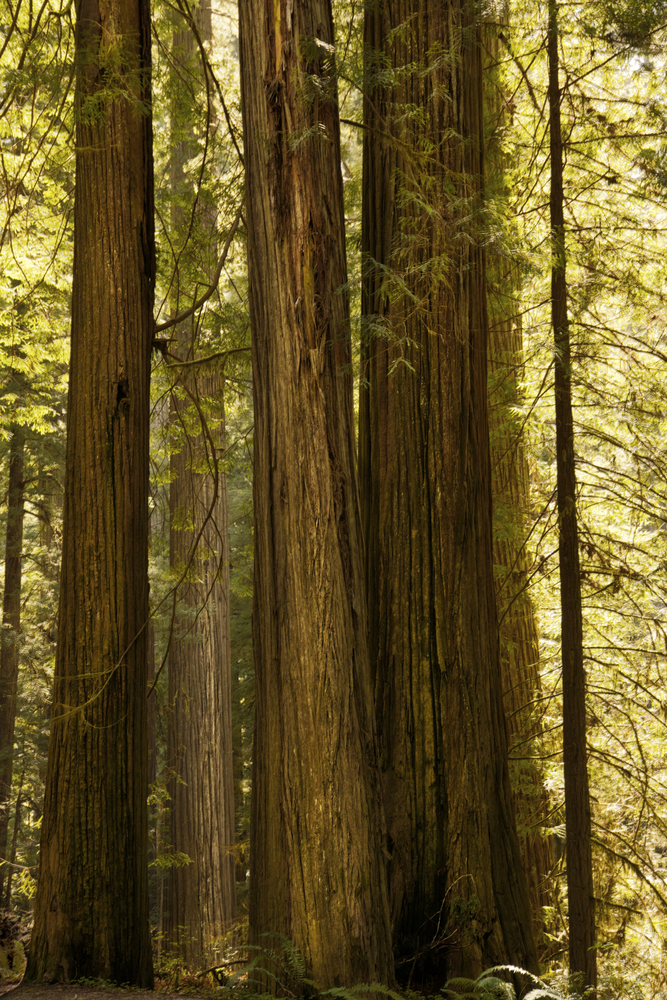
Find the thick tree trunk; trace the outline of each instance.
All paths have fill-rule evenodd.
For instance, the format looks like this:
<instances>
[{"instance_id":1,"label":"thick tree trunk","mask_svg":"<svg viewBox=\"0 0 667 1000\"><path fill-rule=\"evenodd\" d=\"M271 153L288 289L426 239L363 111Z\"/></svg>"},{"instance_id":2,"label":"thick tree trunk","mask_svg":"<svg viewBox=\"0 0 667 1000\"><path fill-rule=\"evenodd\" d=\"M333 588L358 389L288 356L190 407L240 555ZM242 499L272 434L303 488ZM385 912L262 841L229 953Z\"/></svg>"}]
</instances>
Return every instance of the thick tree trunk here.
<instances>
[{"instance_id":1,"label":"thick tree trunk","mask_svg":"<svg viewBox=\"0 0 667 1000\"><path fill-rule=\"evenodd\" d=\"M47 771L35 920L26 979L69 980L85 976L150 987L153 979L148 919L146 675L149 384L153 315L154 259L150 87L150 20L147 0L78 0L77 14L76 180L71 350L61 589L52 722Z\"/></svg>"},{"instance_id":2,"label":"thick tree trunk","mask_svg":"<svg viewBox=\"0 0 667 1000\"><path fill-rule=\"evenodd\" d=\"M254 583L255 728L251 836L250 934L253 942L268 943L264 931L285 934L301 950L309 975L325 986L393 979L371 685L366 644L366 619L356 485L348 299L342 287L346 281L343 204L331 10L327 0L244 0L240 7L240 27L255 410L254 465L255 568Z\"/></svg>"},{"instance_id":3,"label":"thick tree trunk","mask_svg":"<svg viewBox=\"0 0 667 1000\"><path fill-rule=\"evenodd\" d=\"M221 453L224 448L224 427L222 410L210 425L213 442L201 434L189 437L180 451L172 455L170 563L177 574L190 565L180 596L183 613L179 625L180 637L172 642L169 660L168 766L175 776L170 783L172 850L189 855L192 864L172 868L169 878L165 927L165 939L187 968L209 967L219 960L220 941L235 915L234 857L234 816L231 699L231 652L229 622L229 567L226 483L224 473L215 467L212 445ZM219 378L190 379L190 392L201 397L222 396ZM174 419L193 420L187 397L175 408Z\"/></svg>"},{"instance_id":4,"label":"thick tree trunk","mask_svg":"<svg viewBox=\"0 0 667 1000\"><path fill-rule=\"evenodd\" d=\"M550 807L539 756L541 748L539 638L528 582L530 566L525 546L529 511L528 467L524 450L521 418L516 416L520 406L520 379L523 363L523 344L520 303L520 277L517 264L492 246L487 256L487 300L489 312L489 415L494 523L493 557L496 574L496 594L500 625L501 672L510 758L510 766L519 841L529 891L535 938L543 952L545 948L543 907L551 905L547 879L553 865L552 851L544 829ZM487 199L495 201L496 214L508 202L507 166L502 150L502 135L507 126L506 102L497 68L501 54L500 33L508 31L507 24L484 23L486 140L485 181Z\"/></svg>"},{"instance_id":5,"label":"thick tree trunk","mask_svg":"<svg viewBox=\"0 0 667 1000\"><path fill-rule=\"evenodd\" d=\"M550 0L548 33L550 150L551 175L550 214L552 237L552 320L555 356L555 382L557 497L559 524L559 547L563 689L563 757L564 763L570 972L582 978L581 986L595 987L597 980L591 844L591 823L586 740L586 680L583 657L583 625L582 618L571 380L571 358L567 298L563 181L563 154L560 110L558 9L555 0Z\"/></svg>"},{"instance_id":6,"label":"thick tree trunk","mask_svg":"<svg viewBox=\"0 0 667 1000\"><path fill-rule=\"evenodd\" d=\"M487 416L487 328L483 256L476 239L474 216L480 211L483 137L481 48L471 8L457 2L422 5L402 0L376 0L366 6L366 84L362 252L367 260L361 300L366 336L360 412L360 458L368 563L371 657L376 674L377 711L391 860L390 887L395 946L415 979L479 973L485 965L509 961L532 969L536 964L527 892L517 842L507 764L492 563L491 494ZM386 86L386 61L397 70L393 89Z\"/></svg>"},{"instance_id":7,"label":"thick tree trunk","mask_svg":"<svg viewBox=\"0 0 667 1000\"><path fill-rule=\"evenodd\" d=\"M24 468L25 428L15 424L11 428L9 451L9 478L7 496L7 515L2 627L0 638L0 899L3 898L3 889L8 868L2 861L7 858L7 843L12 780L17 688L19 664L19 637L21 629L21 593L24 505Z\"/></svg>"}]
</instances>

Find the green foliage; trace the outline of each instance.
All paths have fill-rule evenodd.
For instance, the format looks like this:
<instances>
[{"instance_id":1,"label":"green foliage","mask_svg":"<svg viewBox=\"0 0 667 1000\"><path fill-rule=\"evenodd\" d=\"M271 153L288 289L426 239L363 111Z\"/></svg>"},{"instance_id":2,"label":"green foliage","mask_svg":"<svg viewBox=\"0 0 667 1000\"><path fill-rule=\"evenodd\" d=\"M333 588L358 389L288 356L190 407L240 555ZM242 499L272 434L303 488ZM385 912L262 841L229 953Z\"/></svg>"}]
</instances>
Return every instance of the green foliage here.
<instances>
[{"instance_id":1,"label":"green foliage","mask_svg":"<svg viewBox=\"0 0 667 1000\"><path fill-rule=\"evenodd\" d=\"M192 859L186 854L182 852L171 852L163 850L157 854L151 864L163 870L170 869L174 867L181 867L186 866L192 863Z\"/></svg>"},{"instance_id":2,"label":"green foliage","mask_svg":"<svg viewBox=\"0 0 667 1000\"><path fill-rule=\"evenodd\" d=\"M585 649L588 683L589 768L592 789L599 953L601 969L636 968L638 981L650 966L657 985L662 982L658 946L662 934L666 883L661 851L665 837L664 728L661 704L664 673L666 585L663 536L665 483L661 444L665 431L660 385L664 379L665 231L661 178L663 103L661 97L662 71L651 70L645 57L620 48L616 35L590 42L589 6L580 12L561 11L563 39L569 305L572 318L574 395ZM527 427L532 486L530 576L540 623L544 694L537 708L547 735L540 749L552 802L551 832L560 849L554 872L554 944L566 945L567 903L563 890L560 664L560 611L557 584L557 528L554 509L555 453L549 338L548 167L542 143L546 125L542 112L545 91L544 30L530 11L518 7L505 66L513 99L513 127L501 137L507 152L516 221L509 236L501 236L493 251L513 255L523 272L522 308L526 362L521 374L524 403L516 416ZM656 54L665 40L658 32L651 40Z\"/></svg>"},{"instance_id":3,"label":"green foliage","mask_svg":"<svg viewBox=\"0 0 667 1000\"><path fill-rule=\"evenodd\" d=\"M236 984L243 983L243 989L254 994L253 986L259 986L261 991L259 995L266 993L285 997L295 997L302 994L306 973L304 960L298 948L284 934L268 932L260 936L267 939L267 945L245 945L244 949L252 956L246 964L229 978L226 988L233 989Z\"/></svg>"}]
</instances>

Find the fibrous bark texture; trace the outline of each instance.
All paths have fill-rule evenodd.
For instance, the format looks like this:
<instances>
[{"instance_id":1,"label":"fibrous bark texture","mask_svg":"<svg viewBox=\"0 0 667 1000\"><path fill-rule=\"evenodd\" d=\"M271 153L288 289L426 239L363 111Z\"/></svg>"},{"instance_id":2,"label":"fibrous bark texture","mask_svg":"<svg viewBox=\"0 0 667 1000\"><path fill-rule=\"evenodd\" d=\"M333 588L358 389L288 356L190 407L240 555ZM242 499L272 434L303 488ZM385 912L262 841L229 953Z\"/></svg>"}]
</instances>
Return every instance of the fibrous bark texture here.
<instances>
[{"instance_id":1,"label":"fibrous bark texture","mask_svg":"<svg viewBox=\"0 0 667 1000\"><path fill-rule=\"evenodd\" d=\"M188 968L209 967L220 959L221 940L235 914L234 856L234 815L231 701L231 650L229 624L229 569L225 473L218 466L213 449L223 452L224 436L220 378L188 379L188 390L199 401L215 394L219 400L217 417L211 413L209 403L207 433L192 433L193 409L187 394L175 402L172 417L177 428L190 431L172 457L170 559L174 573L185 574L180 590L181 615L169 655L168 765L174 777L170 783L172 851L187 854L192 863L171 868L164 925L167 944Z\"/></svg>"},{"instance_id":2,"label":"fibrous bark texture","mask_svg":"<svg viewBox=\"0 0 667 1000\"><path fill-rule=\"evenodd\" d=\"M219 961L223 937L235 916L233 759L232 754L230 616L226 477L216 458L225 451L223 388L219 377L187 376L188 367L178 368L171 409L174 448L171 459L170 512L170 564L175 575L184 579L178 590L180 613L169 656L168 766L173 777L169 783L171 850L188 856L191 863L172 867L167 888L164 945L190 969L209 967ZM205 2L194 12L192 26L173 35L173 55L193 89L181 87L176 77L172 110L172 133L175 140L171 166L173 233L183 245L174 284L176 313L180 309L179 295L191 293L193 274L207 279L213 268L217 214L200 194L193 216L183 208L191 198L186 171L187 162L198 152L192 128L194 106L204 90L204 72L193 29L208 43L212 40L211 5ZM178 353L185 362L194 360L193 329L187 324L178 327Z\"/></svg>"},{"instance_id":3,"label":"fibrous bark texture","mask_svg":"<svg viewBox=\"0 0 667 1000\"><path fill-rule=\"evenodd\" d=\"M7 857L9 816L12 781L17 688L19 665L19 639L21 628L21 596L24 502L24 474L25 428L15 424L11 427L9 451L9 479L7 493L7 518L2 623L0 635L0 899L2 898L8 866L2 863Z\"/></svg>"},{"instance_id":4,"label":"fibrous bark texture","mask_svg":"<svg viewBox=\"0 0 667 1000\"><path fill-rule=\"evenodd\" d=\"M487 414L487 326L483 256L475 234L480 209L483 137L481 48L472 6L439 0L428 5L400 0L375 0L366 6L366 76L363 229L364 278L361 302L365 336L360 417L360 473L368 558L371 658L375 671L377 711L390 852L390 897L396 949L404 968L426 981L452 974L476 975L488 964L510 961L532 969L536 965L528 898L517 842L507 764L492 563L491 492Z\"/></svg>"},{"instance_id":5,"label":"fibrous bark texture","mask_svg":"<svg viewBox=\"0 0 667 1000\"><path fill-rule=\"evenodd\" d=\"M547 878L554 864L545 826L550 808L539 757L542 732L540 709L539 635L528 584L530 565L526 544L529 509L528 467L523 444L523 423L520 415L523 360L519 268L498 242L491 241L487 255L487 299L489 315L489 416L494 524L493 552L500 631L501 671L504 704L507 721L510 768L519 841L529 891L535 938L543 952L545 947L543 908L551 904ZM483 25L486 153L485 164L485 197L494 203L494 218L505 212L509 196L506 177L508 167L501 142L507 126L507 107L498 65L504 51L499 38L509 27L505 24L487 22ZM511 760L516 746L517 761Z\"/></svg>"},{"instance_id":6,"label":"fibrous bark texture","mask_svg":"<svg viewBox=\"0 0 667 1000\"><path fill-rule=\"evenodd\" d=\"M255 544L254 641L256 701L251 837L250 933L254 943L269 943L263 932L282 932L300 949L310 976L326 986L393 979L371 689L366 642L366 620L358 513L348 315L342 186L331 10L327 0L243 0L240 9L240 26L254 384L254 490Z\"/></svg>"},{"instance_id":7,"label":"fibrous bark texture","mask_svg":"<svg viewBox=\"0 0 667 1000\"><path fill-rule=\"evenodd\" d=\"M551 174L550 215L552 238L552 262L551 287L555 385L557 500L559 527L559 552L563 694L563 761L564 767L570 972L584 979L581 986L595 988L597 979L591 843L591 821L586 738L586 678L583 655L583 621L582 616L571 376L571 356L567 296L563 177L563 152L560 109L558 8L555 0L550 0L548 34L550 155Z\"/></svg>"},{"instance_id":8,"label":"fibrous bark texture","mask_svg":"<svg viewBox=\"0 0 667 1000\"><path fill-rule=\"evenodd\" d=\"M154 258L150 97L150 20L147 0L79 0L77 7L76 179L71 349L62 568L52 723L48 759L35 920L26 978L32 981L100 977L117 982L151 987L153 978L148 918L146 676L149 382L153 316Z\"/></svg>"}]
</instances>

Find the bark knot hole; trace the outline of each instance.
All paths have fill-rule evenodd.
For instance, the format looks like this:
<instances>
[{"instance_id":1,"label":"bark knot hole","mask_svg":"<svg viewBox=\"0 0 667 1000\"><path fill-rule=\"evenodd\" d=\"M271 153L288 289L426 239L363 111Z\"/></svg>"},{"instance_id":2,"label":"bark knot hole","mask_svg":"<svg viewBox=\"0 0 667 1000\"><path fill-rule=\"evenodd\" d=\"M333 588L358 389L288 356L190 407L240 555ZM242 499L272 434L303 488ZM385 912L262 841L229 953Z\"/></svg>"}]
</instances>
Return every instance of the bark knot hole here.
<instances>
[{"instance_id":1,"label":"bark knot hole","mask_svg":"<svg viewBox=\"0 0 667 1000\"><path fill-rule=\"evenodd\" d=\"M125 377L121 377L118 382L117 389L117 405L120 406L124 401L128 399L129 393L129 386L128 381Z\"/></svg>"}]
</instances>

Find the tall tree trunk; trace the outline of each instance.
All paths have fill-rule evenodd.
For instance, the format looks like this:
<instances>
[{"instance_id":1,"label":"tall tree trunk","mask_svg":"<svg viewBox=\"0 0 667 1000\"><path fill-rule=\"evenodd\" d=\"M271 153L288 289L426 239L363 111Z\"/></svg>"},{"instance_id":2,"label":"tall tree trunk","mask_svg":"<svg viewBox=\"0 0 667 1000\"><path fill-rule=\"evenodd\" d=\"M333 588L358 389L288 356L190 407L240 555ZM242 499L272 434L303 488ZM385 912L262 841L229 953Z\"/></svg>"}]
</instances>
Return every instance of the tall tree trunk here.
<instances>
[{"instance_id":1,"label":"tall tree trunk","mask_svg":"<svg viewBox=\"0 0 667 1000\"><path fill-rule=\"evenodd\" d=\"M25 427L13 423L10 434L9 457L9 478L7 494L7 515L2 630L0 637L0 899L3 899L3 889L8 866L1 863L7 856L7 843L12 780L17 689L19 662L19 637L21 629L21 587L24 513L24 471Z\"/></svg>"},{"instance_id":2,"label":"tall tree trunk","mask_svg":"<svg viewBox=\"0 0 667 1000\"><path fill-rule=\"evenodd\" d=\"M150 98L150 14L147 0L77 0L76 178L71 348L61 586L53 704L34 929L26 975L28 981L67 980L85 976L150 987L153 980L148 918L147 843L146 625L148 614L147 570L149 390L154 276L153 192Z\"/></svg>"},{"instance_id":3,"label":"tall tree trunk","mask_svg":"<svg viewBox=\"0 0 667 1000\"><path fill-rule=\"evenodd\" d=\"M563 689L563 749L565 792L567 882L568 891L570 972L582 978L581 986L595 987L597 980L591 844L591 823L586 740L586 680L583 657L583 633L576 496L576 485L571 380L571 355L568 318L563 183L563 155L560 108L558 7L555 0L550 0L548 34L550 149L551 176L550 213L552 240L551 300L555 358L555 380L557 499L559 526L559 547Z\"/></svg>"},{"instance_id":4,"label":"tall tree trunk","mask_svg":"<svg viewBox=\"0 0 667 1000\"><path fill-rule=\"evenodd\" d=\"M189 437L179 452L172 455L170 498L172 525L170 533L171 566L179 573L190 565L180 598L186 615L180 626L182 635L172 643L169 661L168 765L176 777L170 782L172 850L189 855L192 864L174 867L169 875L165 939L188 968L213 965L219 957L220 940L235 915L233 766L231 704L231 650L229 624L229 568L226 479L210 451L212 444L221 454L224 444L222 401L219 416L209 427L213 441L202 435ZM201 398L216 396L223 401L219 379L203 378L189 380L192 393ZM185 399L176 406L175 419L192 420L192 410Z\"/></svg>"},{"instance_id":5,"label":"tall tree trunk","mask_svg":"<svg viewBox=\"0 0 667 1000\"><path fill-rule=\"evenodd\" d=\"M18 835L21 823L21 813L24 773L21 776L20 784L15 804L12 838L9 859L8 872L6 880L4 904L5 909L9 910L11 906L12 878L16 861L17 845Z\"/></svg>"},{"instance_id":6,"label":"tall tree trunk","mask_svg":"<svg viewBox=\"0 0 667 1000\"><path fill-rule=\"evenodd\" d=\"M233 849L235 834L233 787L229 562L226 479L212 450L221 455L225 447L223 388L219 377L190 377L182 373L172 400L171 418L177 446L171 457L170 512L170 563L177 575L189 566L179 597L182 614L179 638L172 643L169 658L168 766L174 776L169 785L171 803L170 826L172 850L189 856L192 863L172 868L166 888L165 941L187 968L208 967L218 961L222 938L235 916L235 890ZM191 216L180 207L187 196L184 165L196 152L190 126L185 130L176 120L185 114L192 121L192 97L181 87L172 106L174 134L180 137L172 158L173 226L180 237ZM204 88L202 67L193 32L189 28L174 34L174 53L190 74L196 98ZM216 213L200 201L197 213L198 233L206 233L209 252L215 246ZM198 32L206 42L212 39L211 5L204 1L193 15ZM218 398L217 413L208 413L210 438L202 430L190 394L208 411L204 398ZM178 328L179 354L185 361L194 359L189 326ZM178 271L175 292L191 293L186 277ZM180 257L181 268L195 249L191 235ZM204 266L213 271L213 253Z\"/></svg>"},{"instance_id":7,"label":"tall tree trunk","mask_svg":"<svg viewBox=\"0 0 667 1000\"><path fill-rule=\"evenodd\" d=\"M377 711L390 852L390 891L395 944L405 966L426 981L449 974L477 975L485 965L508 961L533 969L536 963L528 898L517 842L507 764L492 563L491 492L487 416L487 328L484 263L472 219L480 212L483 138L481 45L472 7L456 1L423 5L411 0L375 0L366 6L366 79L362 250L366 263L362 292L362 315L366 335L360 413L360 467L368 559L371 658L376 674ZM387 84L387 63L395 70L393 87Z\"/></svg>"},{"instance_id":8,"label":"tall tree trunk","mask_svg":"<svg viewBox=\"0 0 667 1000\"><path fill-rule=\"evenodd\" d=\"M240 7L241 75L244 118L251 325L253 335L255 576L254 585L255 726L251 824L250 934L253 942L266 943L263 932L282 932L301 950L309 975L326 986L393 979L371 685L366 644L366 618L358 515L349 331L342 184L330 0L245 0Z\"/></svg>"},{"instance_id":9,"label":"tall tree trunk","mask_svg":"<svg viewBox=\"0 0 667 1000\"><path fill-rule=\"evenodd\" d=\"M157 778L157 745L158 706L157 692L155 688L156 675L154 618L150 617L146 629L147 671L147 735L148 763L147 778L149 787L155 783ZM156 508L154 507L149 517L148 534L150 547L152 535L156 534Z\"/></svg>"},{"instance_id":10,"label":"tall tree trunk","mask_svg":"<svg viewBox=\"0 0 667 1000\"><path fill-rule=\"evenodd\" d=\"M235 857L235 879L238 886L245 884L247 877L246 834L244 829L247 806L244 785L244 763L246 759L245 750L245 728L243 724L244 707L242 698L240 693L241 689L239 671L234 664L232 690L233 702L232 706L233 724L233 764L236 844Z\"/></svg>"},{"instance_id":11,"label":"tall tree trunk","mask_svg":"<svg viewBox=\"0 0 667 1000\"><path fill-rule=\"evenodd\" d=\"M523 442L523 424L516 415L520 405L520 379L523 363L523 344L520 303L520 276L517 263L492 245L487 257L487 300L489 311L489 416L494 524L493 558L496 575L496 594L500 625L501 675L508 734L510 769L520 847L528 885L536 942L545 950L543 907L552 904L547 879L553 865L552 851L544 830L550 807L539 756L541 748L539 638L532 601L528 587L530 567L526 547L529 502L528 469ZM507 127L507 106L498 69L501 53L500 35L508 30L507 24L486 22L483 26L485 65L486 156L485 163L485 197L495 203L494 216L508 208L507 165L502 149L502 136ZM512 762L513 747L518 759Z\"/></svg>"}]
</instances>

